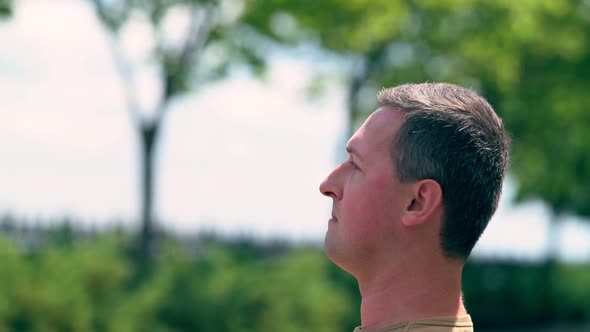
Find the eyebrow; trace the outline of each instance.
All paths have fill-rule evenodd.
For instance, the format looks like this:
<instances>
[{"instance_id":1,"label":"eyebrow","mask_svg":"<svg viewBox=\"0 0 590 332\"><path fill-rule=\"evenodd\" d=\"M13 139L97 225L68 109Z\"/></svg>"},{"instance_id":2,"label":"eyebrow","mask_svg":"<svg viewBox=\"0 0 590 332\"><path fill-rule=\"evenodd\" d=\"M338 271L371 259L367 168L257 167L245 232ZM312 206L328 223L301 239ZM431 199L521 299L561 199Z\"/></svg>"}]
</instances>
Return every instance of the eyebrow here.
<instances>
[{"instance_id":1,"label":"eyebrow","mask_svg":"<svg viewBox=\"0 0 590 332\"><path fill-rule=\"evenodd\" d=\"M349 145L346 146L346 151L350 154L356 157L360 160L363 160L362 156L358 153L358 150L357 150L353 147Z\"/></svg>"}]
</instances>

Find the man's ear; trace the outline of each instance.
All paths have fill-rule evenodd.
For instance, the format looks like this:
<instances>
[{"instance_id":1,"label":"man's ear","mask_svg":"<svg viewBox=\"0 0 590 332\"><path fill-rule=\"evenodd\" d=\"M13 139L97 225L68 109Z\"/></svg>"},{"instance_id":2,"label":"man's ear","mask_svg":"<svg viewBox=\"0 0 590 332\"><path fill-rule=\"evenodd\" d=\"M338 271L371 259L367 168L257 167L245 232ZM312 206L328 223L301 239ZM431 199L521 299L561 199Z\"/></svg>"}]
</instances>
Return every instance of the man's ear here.
<instances>
[{"instance_id":1,"label":"man's ear","mask_svg":"<svg viewBox=\"0 0 590 332\"><path fill-rule=\"evenodd\" d=\"M424 179L413 184L411 188L411 195L404 208L404 214L402 218L402 224L407 227L410 227L422 224L428 220L442 205L443 196L442 189L439 184L439 183L431 179Z\"/></svg>"}]
</instances>

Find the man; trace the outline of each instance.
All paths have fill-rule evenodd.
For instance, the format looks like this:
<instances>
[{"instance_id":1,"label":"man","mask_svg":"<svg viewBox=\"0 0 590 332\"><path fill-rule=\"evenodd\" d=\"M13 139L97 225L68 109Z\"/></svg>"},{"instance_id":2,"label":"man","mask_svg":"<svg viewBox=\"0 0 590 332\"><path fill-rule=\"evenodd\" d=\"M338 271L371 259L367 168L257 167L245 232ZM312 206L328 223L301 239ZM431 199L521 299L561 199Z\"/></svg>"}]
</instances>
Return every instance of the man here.
<instances>
[{"instance_id":1,"label":"man","mask_svg":"<svg viewBox=\"0 0 590 332\"><path fill-rule=\"evenodd\" d=\"M509 155L509 138L501 121L488 103L474 92L451 84L425 83L404 85L382 90L378 97L380 108L372 114L347 143L349 159L335 168L320 185L321 193L333 199L333 206L325 241L325 252L332 261L357 279L362 297L361 310L361 324L354 332L417 331L464 332L474 330L462 300L461 275L464 263L497 207Z\"/></svg>"}]
</instances>

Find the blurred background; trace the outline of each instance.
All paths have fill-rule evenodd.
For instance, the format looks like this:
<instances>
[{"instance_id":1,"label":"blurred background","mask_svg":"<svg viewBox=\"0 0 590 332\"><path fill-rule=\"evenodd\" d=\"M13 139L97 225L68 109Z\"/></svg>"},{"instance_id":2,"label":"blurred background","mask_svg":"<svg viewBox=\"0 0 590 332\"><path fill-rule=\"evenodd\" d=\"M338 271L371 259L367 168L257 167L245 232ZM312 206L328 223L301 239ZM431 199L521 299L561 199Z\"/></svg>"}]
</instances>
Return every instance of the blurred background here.
<instances>
[{"instance_id":1,"label":"blurred background","mask_svg":"<svg viewBox=\"0 0 590 332\"><path fill-rule=\"evenodd\" d=\"M0 0L0 331L350 331L359 324L357 282L324 258L322 246L332 203L318 193L319 182L345 157L344 142L376 106L376 93L383 87L409 82L446 81L473 88L486 97L501 116L513 137L512 163L500 207L479 242L463 273L466 304L479 331L590 331L590 111L590 1L378 0L335 1L229 0Z\"/></svg>"}]
</instances>

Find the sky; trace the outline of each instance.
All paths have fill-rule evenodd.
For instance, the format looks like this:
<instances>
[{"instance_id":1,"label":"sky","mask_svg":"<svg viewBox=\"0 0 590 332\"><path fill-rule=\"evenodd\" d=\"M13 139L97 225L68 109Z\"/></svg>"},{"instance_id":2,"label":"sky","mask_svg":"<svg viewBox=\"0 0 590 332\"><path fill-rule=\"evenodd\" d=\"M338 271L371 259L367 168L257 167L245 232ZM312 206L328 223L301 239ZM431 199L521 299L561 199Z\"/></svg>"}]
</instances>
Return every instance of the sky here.
<instances>
[{"instance_id":1,"label":"sky","mask_svg":"<svg viewBox=\"0 0 590 332\"><path fill-rule=\"evenodd\" d=\"M310 76L319 69L316 63L283 53L273 57L267 79L258 80L238 71L226 80L210 84L176 100L169 110L158 149L156 193L156 215L165 227L177 232L209 231L322 242L332 203L318 192L319 183L339 161L345 139L345 96L343 87L336 84L319 99L311 101L304 94ZM68 216L89 225L99 226L122 220L130 227L137 226L139 203L138 141L126 107L122 82L115 69L104 32L100 27L88 2L76 0L20 0L10 20L0 23L0 214L47 220ZM501 257L535 260L544 257L550 227L548 210L539 202L513 205L515 181L509 180L498 211L473 252L476 257ZM590 231L587 223L569 217L558 230L561 239L560 254L570 261L590 260ZM158 96L157 83L149 66L138 66L137 86L140 100L146 111ZM140 61L149 45L144 26L138 25L124 33L126 57Z\"/></svg>"}]
</instances>

